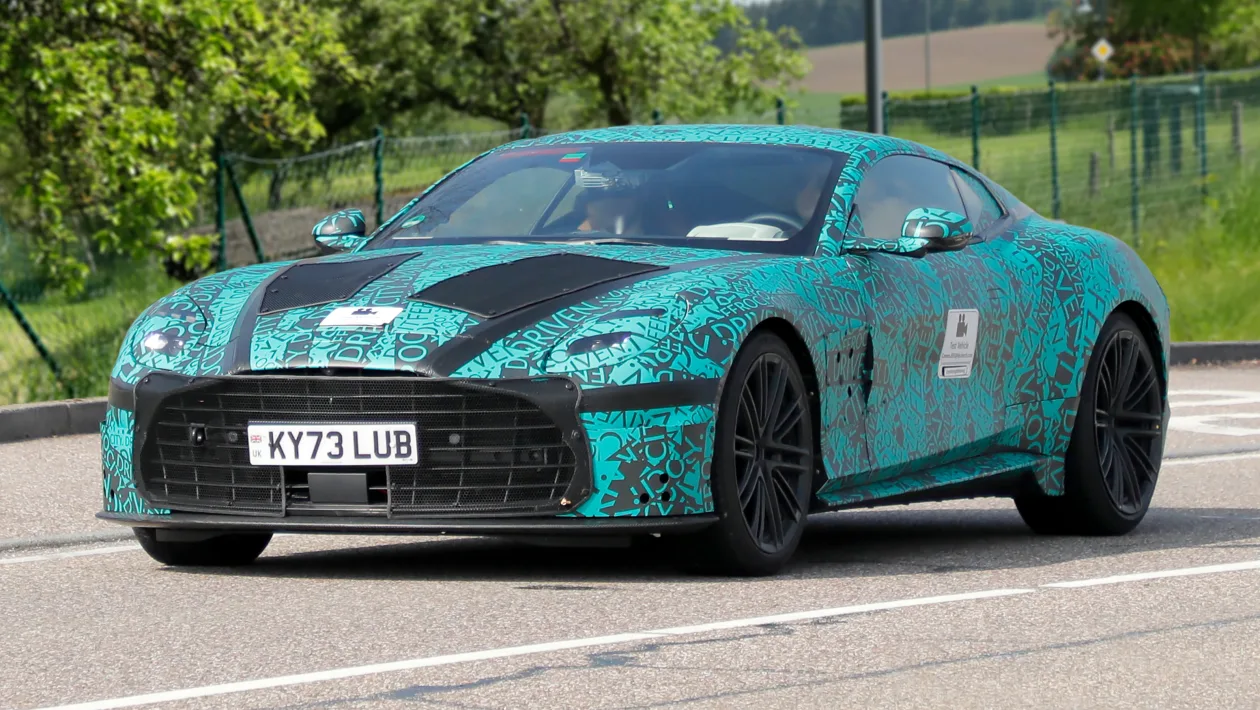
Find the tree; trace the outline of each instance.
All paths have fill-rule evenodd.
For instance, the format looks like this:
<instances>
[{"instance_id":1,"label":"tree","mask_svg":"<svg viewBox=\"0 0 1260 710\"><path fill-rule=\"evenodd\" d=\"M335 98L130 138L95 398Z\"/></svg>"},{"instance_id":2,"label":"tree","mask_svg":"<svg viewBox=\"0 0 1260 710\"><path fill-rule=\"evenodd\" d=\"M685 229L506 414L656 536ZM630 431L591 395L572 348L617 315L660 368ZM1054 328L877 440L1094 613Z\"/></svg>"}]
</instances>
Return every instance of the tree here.
<instances>
[{"instance_id":1,"label":"tree","mask_svg":"<svg viewBox=\"0 0 1260 710\"><path fill-rule=\"evenodd\" d=\"M574 97L582 120L619 124L646 119L655 107L679 117L697 117L729 109L744 101L764 101L777 83L803 76L806 66L792 31L772 32L750 23L740 8L725 0L371 0L346 6L346 40L360 65L372 74L374 100L360 104L361 111L385 118L432 103L515 127L522 113L536 126L544 126L557 99ZM722 33L729 36L729 51L722 51L715 42Z\"/></svg>"},{"instance_id":2,"label":"tree","mask_svg":"<svg viewBox=\"0 0 1260 710\"><path fill-rule=\"evenodd\" d=\"M309 146L324 130L305 102L317 75L353 75L353 66L338 37L334 17L295 0L8 0L5 19L0 25L0 125L12 124L18 136L21 169L16 173L26 230L33 235L38 262L47 277L73 292L82 287L95 252L148 256L168 232L186 227L212 168L210 147L215 133L224 133L231 142L282 149Z\"/></svg>"},{"instance_id":3,"label":"tree","mask_svg":"<svg viewBox=\"0 0 1260 710\"><path fill-rule=\"evenodd\" d=\"M1231 0L1222 8L1220 20L1212 30L1212 37L1224 63L1229 66L1251 66L1260 61L1260 5L1248 0Z\"/></svg>"},{"instance_id":4,"label":"tree","mask_svg":"<svg viewBox=\"0 0 1260 710\"><path fill-rule=\"evenodd\" d=\"M776 32L751 24L742 9L725 0L547 0L550 10L549 23L558 28L560 44L555 50L567 60L570 80L584 106L587 119L622 125L645 120L656 107L672 116L689 120L732 109L741 104L767 104L771 94L782 91L788 81L803 78L809 65L797 50L799 43L794 32L786 27ZM722 51L715 42L723 31L729 34L730 51Z\"/></svg>"}]
</instances>

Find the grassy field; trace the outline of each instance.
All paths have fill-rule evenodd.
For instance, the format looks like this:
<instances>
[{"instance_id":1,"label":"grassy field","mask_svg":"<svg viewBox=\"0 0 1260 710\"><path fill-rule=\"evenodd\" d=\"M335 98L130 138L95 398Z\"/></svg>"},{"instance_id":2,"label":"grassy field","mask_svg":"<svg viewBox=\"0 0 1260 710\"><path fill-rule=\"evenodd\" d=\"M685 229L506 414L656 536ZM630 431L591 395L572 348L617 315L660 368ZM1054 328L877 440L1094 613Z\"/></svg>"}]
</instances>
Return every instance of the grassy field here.
<instances>
[{"instance_id":1,"label":"grassy field","mask_svg":"<svg viewBox=\"0 0 1260 710\"><path fill-rule=\"evenodd\" d=\"M1011 22L963 29L933 32L931 37L932 85L941 87L993 81L1009 76L1024 76L1043 71L1056 46L1056 42L1047 36L1044 22ZM857 42L809 49L807 55L813 67L802 83L802 87L814 92L861 93L864 85L864 44ZM889 91L924 89L925 82L924 38L919 35L884 39L884 84Z\"/></svg>"}]
</instances>

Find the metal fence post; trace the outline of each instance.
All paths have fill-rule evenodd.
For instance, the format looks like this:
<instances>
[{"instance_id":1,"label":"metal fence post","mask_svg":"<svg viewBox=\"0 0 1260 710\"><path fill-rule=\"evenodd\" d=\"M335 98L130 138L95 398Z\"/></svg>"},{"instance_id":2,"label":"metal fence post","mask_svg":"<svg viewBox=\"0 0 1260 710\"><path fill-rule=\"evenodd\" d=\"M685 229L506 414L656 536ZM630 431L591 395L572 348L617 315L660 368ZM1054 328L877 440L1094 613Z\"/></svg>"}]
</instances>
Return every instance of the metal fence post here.
<instances>
[{"instance_id":1,"label":"metal fence post","mask_svg":"<svg viewBox=\"0 0 1260 710\"><path fill-rule=\"evenodd\" d=\"M227 248L225 177L225 165L223 151L223 143L220 136L216 136L214 140L214 158L216 166L215 181L216 209L216 230L220 238L218 260L220 272L226 270L228 265Z\"/></svg>"},{"instance_id":2,"label":"metal fence post","mask_svg":"<svg viewBox=\"0 0 1260 710\"><path fill-rule=\"evenodd\" d=\"M980 97L977 85L971 85L971 130L972 152L972 165L976 170L980 170Z\"/></svg>"},{"instance_id":3,"label":"metal fence post","mask_svg":"<svg viewBox=\"0 0 1260 710\"><path fill-rule=\"evenodd\" d=\"M1135 246L1140 246L1140 191L1138 175L1138 143L1137 136L1139 117L1139 89L1137 77L1133 76L1130 80L1130 192L1131 226Z\"/></svg>"},{"instance_id":4,"label":"metal fence post","mask_svg":"<svg viewBox=\"0 0 1260 710\"><path fill-rule=\"evenodd\" d=\"M1207 94L1206 89L1206 70L1200 65L1197 78L1198 92L1196 104L1196 137L1199 148L1201 195L1205 201L1208 195L1208 157L1206 111Z\"/></svg>"},{"instance_id":5,"label":"metal fence post","mask_svg":"<svg viewBox=\"0 0 1260 710\"><path fill-rule=\"evenodd\" d=\"M1056 85L1052 79L1049 83L1049 128L1052 198L1052 215L1054 219L1060 219L1061 211L1061 201L1059 175L1057 135L1058 103Z\"/></svg>"},{"instance_id":6,"label":"metal fence post","mask_svg":"<svg viewBox=\"0 0 1260 710\"><path fill-rule=\"evenodd\" d=\"M1169 145L1170 169L1173 174L1180 174L1182 167L1182 137L1181 104L1174 102L1169 108L1168 122L1169 126ZM1196 111L1194 129L1194 142L1197 150L1198 144L1198 119Z\"/></svg>"},{"instance_id":7,"label":"metal fence post","mask_svg":"<svg viewBox=\"0 0 1260 710\"><path fill-rule=\"evenodd\" d=\"M72 385L66 381L57 362L40 338L2 282L0 282L0 299L13 315L17 323L43 360L49 367L59 385L66 391L67 396L73 398L74 394Z\"/></svg>"},{"instance_id":8,"label":"metal fence post","mask_svg":"<svg viewBox=\"0 0 1260 710\"><path fill-rule=\"evenodd\" d=\"M374 201L376 225L379 229L384 220L384 191L383 170L384 148L385 140L383 128L379 125L374 128L375 145L374 150Z\"/></svg>"},{"instance_id":9,"label":"metal fence post","mask_svg":"<svg viewBox=\"0 0 1260 710\"><path fill-rule=\"evenodd\" d=\"M255 252L258 263L262 263L266 261L263 248L258 237L242 193L240 185L230 161L225 162L227 175L234 196L238 204L243 222Z\"/></svg>"},{"instance_id":10,"label":"metal fence post","mask_svg":"<svg viewBox=\"0 0 1260 710\"><path fill-rule=\"evenodd\" d=\"M520 117L520 138L525 139L530 137L531 129L529 115L525 112L521 112Z\"/></svg>"},{"instance_id":11,"label":"metal fence post","mask_svg":"<svg viewBox=\"0 0 1260 710\"><path fill-rule=\"evenodd\" d=\"M890 109L888 92L884 90L881 94L882 120L882 135L891 135L890 116Z\"/></svg>"},{"instance_id":12,"label":"metal fence post","mask_svg":"<svg viewBox=\"0 0 1260 710\"><path fill-rule=\"evenodd\" d=\"M652 121L654 125L661 125L663 122L663 115L660 109L653 109L652 114Z\"/></svg>"},{"instance_id":13,"label":"metal fence post","mask_svg":"<svg viewBox=\"0 0 1260 710\"><path fill-rule=\"evenodd\" d=\"M776 121L777 125L785 125L786 121L786 105L784 99L781 97L776 97L775 101Z\"/></svg>"}]
</instances>

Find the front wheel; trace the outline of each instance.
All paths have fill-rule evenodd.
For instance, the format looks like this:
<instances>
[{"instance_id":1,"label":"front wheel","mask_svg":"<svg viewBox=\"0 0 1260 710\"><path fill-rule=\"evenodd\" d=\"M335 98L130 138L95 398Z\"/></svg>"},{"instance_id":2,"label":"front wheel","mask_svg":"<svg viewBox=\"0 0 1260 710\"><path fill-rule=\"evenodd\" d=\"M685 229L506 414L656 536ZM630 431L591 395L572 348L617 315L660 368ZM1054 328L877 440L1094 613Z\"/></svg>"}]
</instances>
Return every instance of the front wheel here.
<instances>
[{"instance_id":1,"label":"front wheel","mask_svg":"<svg viewBox=\"0 0 1260 710\"><path fill-rule=\"evenodd\" d=\"M1163 385L1154 358L1137 325L1128 315L1116 312L1106 321L1089 362L1065 464L1065 495L1054 497L1034 493L1016 499L1017 508L1027 524L1036 532L1053 534L1118 535L1132 531L1146 515L1155 489L1163 451Z\"/></svg>"},{"instance_id":2,"label":"front wheel","mask_svg":"<svg viewBox=\"0 0 1260 710\"><path fill-rule=\"evenodd\" d=\"M271 533L245 533L225 534L198 541L166 541L157 539L156 530L152 528L132 528L143 550L152 558L165 565L178 566L237 566L251 563L266 549L272 537Z\"/></svg>"},{"instance_id":3,"label":"front wheel","mask_svg":"<svg viewBox=\"0 0 1260 710\"><path fill-rule=\"evenodd\" d=\"M812 410L804 379L789 348L778 336L765 332L754 335L742 348L733 365L719 403L711 479L718 522L693 539L691 564L707 572L748 576L771 575L780 570L796 550L806 524L814 470L814 435Z\"/></svg>"}]
</instances>

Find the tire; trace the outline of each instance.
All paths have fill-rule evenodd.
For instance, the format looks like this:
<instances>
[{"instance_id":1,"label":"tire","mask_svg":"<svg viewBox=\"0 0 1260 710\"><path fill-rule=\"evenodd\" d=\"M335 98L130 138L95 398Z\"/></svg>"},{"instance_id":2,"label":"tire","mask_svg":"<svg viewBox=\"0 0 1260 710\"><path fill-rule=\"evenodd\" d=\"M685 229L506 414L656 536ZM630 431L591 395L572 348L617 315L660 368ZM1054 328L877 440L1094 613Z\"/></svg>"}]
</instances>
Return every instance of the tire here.
<instances>
[{"instance_id":1,"label":"tire","mask_svg":"<svg viewBox=\"0 0 1260 710\"><path fill-rule=\"evenodd\" d=\"M272 533L247 533L226 534L195 542L173 541L161 541L156 538L156 530L152 528L132 528L143 550L152 558L165 565L178 566L239 566L251 563L259 557L271 540Z\"/></svg>"},{"instance_id":2,"label":"tire","mask_svg":"<svg viewBox=\"0 0 1260 710\"><path fill-rule=\"evenodd\" d=\"M1149 508L1158 478L1165 434L1162 419L1165 386L1148 345L1136 323L1129 316L1116 311L1105 322L1090 359L1065 463L1065 494L1051 497L1040 493L1022 495L1015 500L1020 515L1033 530L1041 534L1118 535L1130 532L1141 522Z\"/></svg>"},{"instance_id":3,"label":"tire","mask_svg":"<svg viewBox=\"0 0 1260 710\"><path fill-rule=\"evenodd\" d=\"M685 565L706 573L745 576L763 576L778 573L796 550L804 530L812 491L815 456L813 415L809 395L796 360L783 340L770 332L755 333L737 355L720 397L710 481L719 522L690 538L684 547ZM773 418L761 414L772 411Z\"/></svg>"}]
</instances>

